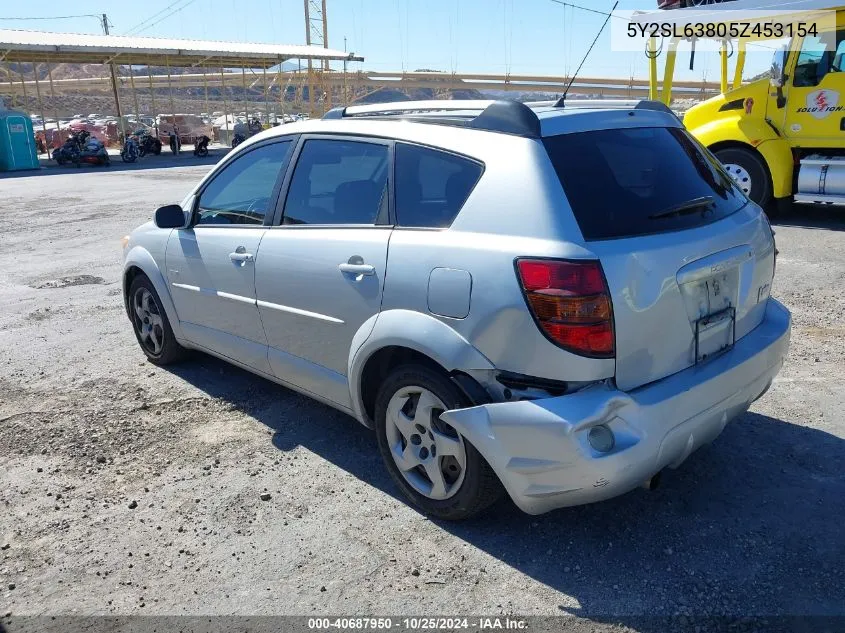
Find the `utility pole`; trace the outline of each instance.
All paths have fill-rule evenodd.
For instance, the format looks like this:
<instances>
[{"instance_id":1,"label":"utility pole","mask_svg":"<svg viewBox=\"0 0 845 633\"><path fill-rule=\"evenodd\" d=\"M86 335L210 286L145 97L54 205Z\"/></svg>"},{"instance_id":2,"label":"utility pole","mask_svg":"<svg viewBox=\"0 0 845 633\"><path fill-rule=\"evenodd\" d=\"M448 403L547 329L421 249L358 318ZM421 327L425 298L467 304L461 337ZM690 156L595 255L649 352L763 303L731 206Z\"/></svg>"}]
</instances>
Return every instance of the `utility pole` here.
<instances>
[{"instance_id":1,"label":"utility pole","mask_svg":"<svg viewBox=\"0 0 845 633\"><path fill-rule=\"evenodd\" d=\"M117 112L118 122L119 129L125 141L125 131L120 104L117 80L116 71L114 63L109 60L109 66L114 99ZM101 23L105 35L109 35L109 24L107 14L103 12L102 16Z\"/></svg>"},{"instance_id":2,"label":"utility pole","mask_svg":"<svg viewBox=\"0 0 845 633\"><path fill-rule=\"evenodd\" d=\"M347 60L348 59L344 58L343 65L343 106L349 105L348 85L347 64ZM347 38L348 37L344 36L344 52L347 52Z\"/></svg>"}]
</instances>

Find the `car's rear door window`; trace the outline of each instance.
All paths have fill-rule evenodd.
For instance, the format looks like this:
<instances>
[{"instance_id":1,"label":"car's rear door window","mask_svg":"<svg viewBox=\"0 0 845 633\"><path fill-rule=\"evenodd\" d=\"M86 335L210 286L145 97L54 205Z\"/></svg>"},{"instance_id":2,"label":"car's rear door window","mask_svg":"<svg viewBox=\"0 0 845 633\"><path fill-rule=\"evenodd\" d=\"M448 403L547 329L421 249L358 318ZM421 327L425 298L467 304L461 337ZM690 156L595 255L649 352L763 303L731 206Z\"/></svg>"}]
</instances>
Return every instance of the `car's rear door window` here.
<instances>
[{"instance_id":1,"label":"car's rear door window","mask_svg":"<svg viewBox=\"0 0 845 633\"><path fill-rule=\"evenodd\" d=\"M451 225L483 172L483 168L479 163L463 157L425 147L398 142L395 147L396 212L398 225L405 227L445 228Z\"/></svg>"},{"instance_id":2,"label":"car's rear door window","mask_svg":"<svg viewBox=\"0 0 845 633\"><path fill-rule=\"evenodd\" d=\"M657 127L602 130L546 137L543 141L585 240L597 240L682 230L708 224L736 212L748 201L713 156L707 152L683 130L678 128Z\"/></svg>"},{"instance_id":3,"label":"car's rear door window","mask_svg":"<svg viewBox=\"0 0 845 633\"><path fill-rule=\"evenodd\" d=\"M304 143L295 167L284 208L283 225L369 225L374 224L387 205L387 179L389 164L389 145L359 141L332 139L309 139Z\"/></svg>"}]
</instances>

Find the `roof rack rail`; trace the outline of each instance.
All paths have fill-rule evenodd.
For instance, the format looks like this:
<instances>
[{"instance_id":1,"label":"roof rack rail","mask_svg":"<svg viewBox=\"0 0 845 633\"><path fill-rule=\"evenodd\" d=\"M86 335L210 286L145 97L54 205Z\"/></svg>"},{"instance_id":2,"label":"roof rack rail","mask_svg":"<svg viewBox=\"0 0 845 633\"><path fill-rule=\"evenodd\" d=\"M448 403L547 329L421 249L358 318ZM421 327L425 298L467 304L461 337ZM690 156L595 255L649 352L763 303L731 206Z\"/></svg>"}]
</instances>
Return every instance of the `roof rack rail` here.
<instances>
[{"instance_id":1,"label":"roof rack rail","mask_svg":"<svg viewBox=\"0 0 845 633\"><path fill-rule=\"evenodd\" d=\"M679 118L677 114L671 108L661 101L644 99L640 100L634 99L615 99L593 100L589 99L577 100L570 99L564 103L559 100L555 102L554 107L567 108L613 108L656 111L667 113Z\"/></svg>"},{"instance_id":2,"label":"roof rack rail","mask_svg":"<svg viewBox=\"0 0 845 633\"><path fill-rule=\"evenodd\" d=\"M483 100L433 100L431 101L409 101L357 106L338 107L328 111L322 119L335 119L365 117L381 117L398 115L416 119L424 120L429 116L428 122L436 123L439 117L443 123L456 119L464 119L467 127L492 131L538 139L541 135L539 118L533 110L521 102L501 100L497 101ZM446 117L436 113L447 113Z\"/></svg>"},{"instance_id":3,"label":"roof rack rail","mask_svg":"<svg viewBox=\"0 0 845 633\"><path fill-rule=\"evenodd\" d=\"M581 99L575 99L571 97L566 100L565 104L561 105L559 100L551 104L553 107L567 109L634 109L641 101L637 99L593 99L589 98Z\"/></svg>"}]
</instances>

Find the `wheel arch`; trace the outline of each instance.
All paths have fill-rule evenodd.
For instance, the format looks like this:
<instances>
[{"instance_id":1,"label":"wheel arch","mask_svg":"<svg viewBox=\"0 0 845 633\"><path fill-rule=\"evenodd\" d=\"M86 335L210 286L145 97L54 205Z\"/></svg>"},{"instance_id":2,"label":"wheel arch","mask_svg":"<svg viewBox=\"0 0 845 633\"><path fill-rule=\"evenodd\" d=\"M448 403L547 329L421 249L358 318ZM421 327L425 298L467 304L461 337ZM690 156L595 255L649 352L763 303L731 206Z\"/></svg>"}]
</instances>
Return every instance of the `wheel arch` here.
<instances>
[{"instance_id":1,"label":"wheel arch","mask_svg":"<svg viewBox=\"0 0 845 633\"><path fill-rule=\"evenodd\" d=\"M774 195L774 184L771 171L766 158L757 148L746 142L733 140L726 140L717 142L707 148L715 155L722 150L732 149L741 150L753 155L760 160L768 180L769 185L772 189L772 195Z\"/></svg>"},{"instance_id":2,"label":"wheel arch","mask_svg":"<svg viewBox=\"0 0 845 633\"><path fill-rule=\"evenodd\" d=\"M175 307L168 289L166 280L152 255L144 247L136 246L130 250L125 259L122 277L122 285L124 304L128 317L130 308L128 292L133 280L140 274L146 276L153 285L165 311L175 338L181 343L184 339Z\"/></svg>"},{"instance_id":3,"label":"wheel arch","mask_svg":"<svg viewBox=\"0 0 845 633\"><path fill-rule=\"evenodd\" d=\"M767 173L772 190L772 196L777 199L793 195L793 184L794 162L791 148L786 140L780 139L768 140L755 145L745 140L727 139L719 140L707 145L708 149L713 153L726 149L738 149L750 152L760 159Z\"/></svg>"},{"instance_id":4,"label":"wheel arch","mask_svg":"<svg viewBox=\"0 0 845 633\"><path fill-rule=\"evenodd\" d=\"M348 372L351 400L355 416L365 425L372 428L375 399L382 379L392 369L398 365L413 362L434 368L451 377L458 387L470 401L476 403L489 398L487 391L466 373L472 370L491 370L495 367L485 356L448 325L429 315L407 310L390 310L375 316L362 327L356 339L365 339L359 344L353 343L353 353L350 357Z\"/></svg>"}]
</instances>

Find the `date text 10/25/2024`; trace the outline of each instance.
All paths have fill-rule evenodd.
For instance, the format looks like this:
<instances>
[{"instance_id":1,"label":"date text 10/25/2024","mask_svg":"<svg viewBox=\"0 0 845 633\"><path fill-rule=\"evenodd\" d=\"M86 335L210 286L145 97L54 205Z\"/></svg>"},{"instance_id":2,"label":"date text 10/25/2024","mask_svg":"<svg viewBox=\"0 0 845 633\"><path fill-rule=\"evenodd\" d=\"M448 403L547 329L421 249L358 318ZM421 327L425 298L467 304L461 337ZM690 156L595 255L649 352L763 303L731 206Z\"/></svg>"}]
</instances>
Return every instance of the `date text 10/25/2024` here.
<instances>
[{"instance_id":1,"label":"date text 10/25/2024","mask_svg":"<svg viewBox=\"0 0 845 633\"><path fill-rule=\"evenodd\" d=\"M379 618L358 617L334 618L328 617L320 618L308 618L308 628L312 630L376 631L393 629L422 631L433 630L444 630L448 631L461 630L526 630L528 625L526 620L507 617L413 617L393 618L385 617Z\"/></svg>"}]
</instances>

